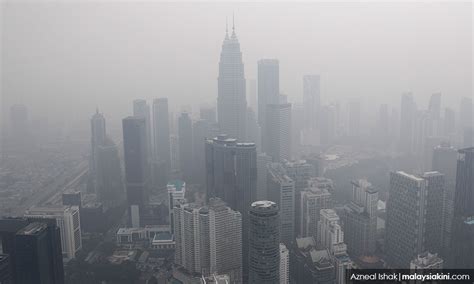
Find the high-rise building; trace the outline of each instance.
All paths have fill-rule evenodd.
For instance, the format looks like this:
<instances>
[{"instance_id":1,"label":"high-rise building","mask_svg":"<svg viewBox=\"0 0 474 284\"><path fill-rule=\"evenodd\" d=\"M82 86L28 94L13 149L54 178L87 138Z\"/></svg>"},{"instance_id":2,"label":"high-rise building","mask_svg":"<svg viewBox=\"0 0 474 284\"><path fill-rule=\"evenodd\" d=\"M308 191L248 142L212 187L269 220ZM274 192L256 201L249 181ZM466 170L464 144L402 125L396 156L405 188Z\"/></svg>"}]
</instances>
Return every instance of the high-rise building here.
<instances>
[{"instance_id":1,"label":"high-rise building","mask_svg":"<svg viewBox=\"0 0 474 284\"><path fill-rule=\"evenodd\" d=\"M458 154L456 176L456 183L453 218L452 224L451 253L452 259L449 263L450 268L466 269L470 269L474 268L474 205L474 174L474 147L459 150Z\"/></svg>"},{"instance_id":2,"label":"high-rise building","mask_svg":"<svg viewBox=\"0 0 474 284\"><path fill-rule=\"evenodd\" d=\"M444 261L440 257L439 258L437 253L432 254L428 251L422 252L424 253L419 254L411 261L410 265L410 269L413 270L425 270L438 269L442 269L443 267Z\"/></svg>"},{"instance_id":3,"label":"high-rise building","mask_svg":"<svg viewBox=\"0 0 474 284\"><path fill-rule=\"evenodd\" d=\"M256 200L267 200L268 198L267 182L268 180L268 166L272 161L271 157L264 153L261 153L257 155L257 187Z\"/></svg>"},{"instance_id":4,"label":"high-rise building","mask_svg":"<svg viewBox=\"0 0 474 284\"><path fill-rule=\"evenodd\" d=\"M261 150L261 128L258 123L257 120L256 113L250 108L248 108L247 113L247 137L246 141L255 143L257 147L257 150L260 154Z\"/></svg>"},{"instance_id":5,"label":"high-rise building","mask_svg":"<svg viewBox=\"0 0 474 284\"><path fill-rule=\"evenodd\" d=\"M452 223L454 208L454 203L456 180L457 150L448 143L443 143L433 149L432 170L444 174L445 188L443 198L443 215L442 219L443 241L443 251L441 255L445 256L449 254L451 250L451 237Z\"/></svg>"},{"instance_id":6,"label":"high-rise building","mask_svg":"<svg viewBox=\"0 0 474 284\"><path fill-rule=\"evenodd\" d=\"M303 191L301 193L300 203L297 206L301 208L300 221L297 223L300 224L299 235L303 237L318 237L318 223L320 219L320 210L327 209L332 207L331 194L328 189L327 184L318 182L318 179L315 178L308 181L307 188Z\"/></svg>"},{"instance_id":7,"label":"high-rise building","mask_svg":"<svg viewBox=\"0 0 474 284\"><path fill-rule=\"evenodd\" d=\"M117 147L109 138L103 146L99 146L96 153L97 157L97 192L98 201L102 203L107 209L120 205L124 199L124 189L121 164Z\"/></svg>"},{"instance_id":8,"label":"high-rise building","mask_svg":"<svg viewBox=\"0 0 474 284\"><path fill-rule=\"evenodd\" d=\"M247 99L249 103L248 107L253 110L253 111L256 115L258 112L257 93L257 83L255 79L249 79L248 82Z\"/></svg>"},{"instance_id":9,"label":"high-rise building","mask_svg":"<svg viewBox=\"0 0 474 284\"><path fill-rule=\"evenodd\" d=\"M277 162L291 159L291 108L291 104L287 103L279 103L275 104L267 104L266 111L266 122L264 127L265 131L264 140L264 145L263 151L272 157L273 161Z\"/></svg>"},{"instance_id":10,"label":"high-rise building","mask_svg":"<svg viewBox=\"0 0 474 284\"><path fill-rule=\"evenodd\" d=\"M452 137L456 132L456 115L454 110L450 108L445 108L444 115L444 119L443 130L444 128L443 135L446 137L450 137L448 138L453 139L453 137Z\"/></svg>"},{"instance_id":11,"label":"high-rise building","mask_svg":"<svg viewBox=\"0 0 474 284\"><path fill-rule=\"evenodd\" d=\"M193 204L176 204L174 208L174 228L176 244L175 259L176 264L183 267L191 274L196 273L206 276L214 274L227 274L230 278L232 283L242 283L242 221L240 213L231 209L221 200L217 198L211 198L208 206L203 207L199 207Z\"/></svg>"},{"instance_id":12,"label":"high-rise building","mask_svg":"<svg viewBox=\"0 0 474 284\"><path fill-rule=\"evenodd\" d=\"M246 138L246 112L247 108L246 95L246 85L244 71L244 65L242 61L242 55L239 42L236 35L234 25L230 38L227 31L222 46L219 65L217 106L218 122L221 132L242 141Z\"/></svg>"},{"instance_id":13,"label":"high-rise building","mask_svg":"<svg viewBox=\"0 0 474 284\"><path fill-rule=\"evenodd\" d=\"M193 161L194 165L193 170L193 176L192 181L201 185L205 185L205 180L206 175L205 168L205 145L206 139L210 138L210 125L208 121L203 119L201 119L194 122L192 129L193 136L192 140L193 146Z\"/></svg>"},{"instance_id":14,"label":"high-rise building","mask_svg":"<svg viewBox=\"0 0 474 284\"><path fill-rule=\"evenodd\" d=\"M260 283L266 283L271 284L279 283L280 279L279 271L280 269L280 216L278 206L274 202L268 201L255 201L251 206L249 213L250 217L249 234L249 283L253 284Z\"/></svg>"},{"instance_id":15,"label":"high-rise building","mask_svg":"<svg viewBox=\"0 0 474 284\"><path fill-rule=\"evenodd\" d=\"M377 221L377 213L378 191L370 183L365 180L356 180L352 182L352 201L344 207L344 214L340 217L343 221L343 226L345 237L345 241L348 247L348 251L351 256L357 257L374 255L376 247Z\"/></svg>"},{"instance_id":16,"label":"high-rise building","mask_svg":"<svg viewBox=\"0 0 474 284\"><path fill-rule=\"evenodd\" d=\"M273 163L268 166L268 183L267 185L268 199L276 203L280 209L280 227L281 225L280 234L280 238L281 242L287 245L294 241L295 229L295 185L293 180L289 178L281 164L277 163Z\"/></svg>"},{"instance_id":17,"label":"high-rise building","mask_svg":"<svg viewBox=\"0 0 474 284\"><path fill-rule=\"evenodd\" d=\"M320 98L320 75L304 75L303 78L303 100L304 112L304 127L307 129L318 129L320 121L320 109L321 105Z\"/></svg>"},{"instance_id":18,"label":"high-rise building","mask_svg":"<svg viewBox=\"0 0 474 284\"><path fill-rule=\"evenodd\" d=\"M200 110L200 118L205 120L212 126L217 123L216 118L216 108L214 107L201 107Z\"/></svg>"},{"instance_id":19,"label":"high-rise building","mask_svg":"<svg viewBox=\"0 0 474 284\"><path fill-rule=\"evenodd\" d=\"M279 103L279 97L280 93L279 84L279 61L276 59L262 59L258 61L258 121L260 125L264 128L266 117L266 108L268 104L275 104Z\"/></svg>"},{"instance_id":20,"label":"high-rise building","mask_svg":"<svg viewBox=\"0 0 474 284\"><path fill-rule=\"evenodd\" d=\"M169 176L169 172L171 168L170 135L169 117L168 104L168 98L159 98L153 100L153 110L154 144L156 159L164 161L165 164L166 176Z\"/></svg>"},{"instance_id":21,"label":"high-rise building","mask_svg":"<svg viewBox=\"0 0 474 284\"><path fill-rule=\"evenodd\" d=\"M425 227L425 232L424 249L430 252L442 254L443 250L443 199L445 188L445 180L443 174L435 171L430 172L425 172L421 177L427 181L426 213L424 225Z\"/></svg>"},{"instance_id":22,"label":"high-rise building","mask_svg":"<svg viewBox=\"0 0 474 284\"><path fill-rule=\"evenodd\" d=\"M408 154L413 152L412 145L414 129L414 124L416 113L416 105L414 101L413 96L410 92L403 94L401 99L400 126L400 150L404 153Z\"/></svg>"},{"instance_id":23,"label":"high-rise building","mask_svg":"<svg viewBox=\"0 0 474 284\"><path fill-rule=\"evenodd\" d=\"M280 284L289 284L289 252L287 248L284 244L280 243L280 267L279 271L280 275Z\"/></svg>"},{"instance_id":24,"label":"high-rise building","mask_svg":"<svg viewBox=\"0 0 474 284\"><path fill-rule=\"evenodd\" d=\"M178 120L178 131L179 151L179 155L180 169L182 173L183 179L188 181L192 179L194 165L193 158L193 133L192 122L190 116L186 113L182 113Z\"/></svg>"},{"instance_id":25,"label":"high-rise building","mask_svg":"<svg viewBox=\"0 0 474 284\"><path fill-rule=\"evenodd\" d=\"M0 283L11 284L13 283L12 267L11 267L9 255L5 254L0 254Z\"/></svg>"},{"instance_id":26,"label":"high-rise building","mask_svg":"<svg viewBox=\"0 0 474 284\"><path fill-rule=\"evenodd\" d=\"M425 235L425 229L423 225L425 221L426 209L427 181L423 178L400 171L390 173L390 181L389 198L387 202L386 236L385 241L387 260L390 266L394 268L408 268L412 259L418 254L423 251Z\"/></svg>"},{"instance_id":27,"label":"high-rise building","mask_svg":"<svg viewBox=\"0 0 474 284\"><path fill-rule=\"evenodd\" d=\"M234 210L239 211L242 215L242 224L243 232L248 232L248 211L252 202L256 200L257 168L256 147L254 143L237 143L236 139L227 138L225 134L206 141L206 172L207 198L216 197L220 197ZM242 237L243 255L243 271L244 283L248 273L248 235L244 233Z\"/></svg>"},{"instance_id":28,"label":"high-rise building","mask_svg":"<svg viewBox=\"0 0 474 284\"><path fill-rule=\"evenodd\" d=\"M133 116L142 118L145 120L146 136L146 141L147 151L149 154L148 159L149 163L153 156L153 152L154 150L152 146L151 118L150 107L147 103L146 100L141 99L137 99L133 101Z\"/></svg>"},{"instance_id":29,"label":"high-rise building","mask_svg":"<svg viewBox=\"0 0 474 284\"><path fill-rule=\"evenodd\" d=\"M104 116L100 113L97 109L95 114L91 117L91 144L90 169L90 173L93 180L94 191L97 191L97 178L98 156L98 148L105 145L106 141L106 124Z\"/></svg>"},{"instance_id":30,"label":"high-rise building","mask_svg":"<svg viewBox=\"0 0 474 284\"><path fill-rule=\"evenodd\" d=\"M77 252L82 248L82 244L80 220L80 215L79 208L75 206L60 206L58 207L35 207L31 208L26 212L25 217L32 219L54 219L58 228L60 229L61 245L64 259L71 259L75 258Z\"/></svg>"},{"instance_id":31,"label":"high-rise building","mask_svg":"<svg viewBox=\"0 0 474 284\"><path fill-rule=\"evenodd\" d=\"M139 227L140 211L146 203L146 199L148 188L149 176L148 159L146 125L145 119L140 117L127 117L122 120L123 130L124 159L125 169L126 192L129 210L129 224L133 227Z\"/></svg>"},{"instance_id":32,"label":"high-rise building","mask_svg":"<svg viewBox=\"0 0 474 284\"><path fill-rule=\"evenodd\" d=\"M64 283L63 263L60 255L60 243L57 242L60 233L56 226L40 222L32 222L16 232L14 244L15 263L14 268L16 279L14 283L23 284L35 283L42 284L49 284Z\"/></svg>"}]
</instances>

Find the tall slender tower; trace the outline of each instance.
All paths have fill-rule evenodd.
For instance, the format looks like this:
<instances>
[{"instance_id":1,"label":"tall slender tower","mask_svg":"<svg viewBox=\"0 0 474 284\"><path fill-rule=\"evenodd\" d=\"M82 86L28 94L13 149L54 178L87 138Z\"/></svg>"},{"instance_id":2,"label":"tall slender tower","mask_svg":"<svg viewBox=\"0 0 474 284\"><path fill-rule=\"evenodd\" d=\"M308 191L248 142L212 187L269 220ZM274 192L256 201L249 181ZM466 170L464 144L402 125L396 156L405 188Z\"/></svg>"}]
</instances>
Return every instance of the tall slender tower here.
<instances>
[{"instance_id":1,"label":"tall slender tower","mask_svg":"<svg viewBox=\"0 0 474 284\"><path fill-rule=\"evenodd\" d=\"M105 145L106 139L106 124L104 116L100 113L98 109L97 109L95 114L91 117L91 146L90 167L90 171L94 186L94 190L98 190L96 188L97 183L96 180L97 175L98 155L98 148Z\"/></svg>"},{"instance_id":2,"label":"tall slender tower","mask_svg":"<svg viewBox=\"0 0 474 284\"><path fill-rule=\"evenodd\" d=\"M229 38L227 31L222 47L219 65L217 106L218 108L218 122L221 132L229 135L229 137L235 138L241 141L245 141L246 137L246 112L247 108L246 97L246 83L244 75L244 65L242 61L242 54L240 50L240 45L235 32L235 28L233 24L232 34Z\"/></svg>"},{"instance_id":3,"label":"tall slender tower","mask_svg":"<svg viewBox=\"0 0 474 284\"><path fill-rule=\"evenodd\" d=\"M170 141L169 111L168 110L168 98L158 98L153 101L153 113L154 141L155 153L158 160L162 160L165 164L165 168L169 173L171 166Z\"/></svg>"}]
</instances>

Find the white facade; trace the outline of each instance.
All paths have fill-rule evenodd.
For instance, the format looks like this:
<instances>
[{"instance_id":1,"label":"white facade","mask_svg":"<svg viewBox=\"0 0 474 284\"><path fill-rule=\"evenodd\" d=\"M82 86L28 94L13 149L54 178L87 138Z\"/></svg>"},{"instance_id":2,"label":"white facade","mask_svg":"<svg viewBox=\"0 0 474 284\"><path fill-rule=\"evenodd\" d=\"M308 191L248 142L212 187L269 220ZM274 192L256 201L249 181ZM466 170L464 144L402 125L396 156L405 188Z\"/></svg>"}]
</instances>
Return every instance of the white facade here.
<instances>
[{"instance_id":1,"label":"white facade","mask_svg":"<svg viewBox=\"0 0 474 284\"><path fill-rule=\"evenodd\" d=\"M331 195L327 188L324 184L322 185L311 179L308 183L308 188L301 192L301 197L300 206L301 210L300 221L300 232L301 236L306 237L310 236L317 237L318 227L318 222L320 218L320 210L323 209L330 208L332 203L331 202Z\"/></svg>"},{"instance_id":2,"label":"white facade","mask_svg":"<svg viewBox=\"0 0 474 284\"><path fill-rule=\"evenodd\" d=\"M60 230L62 251L64 259L73 259L75 255L82 247L79 207L75 206L61 206L57 207L37 207L29 209L26 213L24 217L33 218L55 219L56 223Z\"/></svg>"},{"instance_id":3,"label":"white facade","mask_svg":"<svg viewBox=\"0 0 474 284\"><path fill-rule=\"evenodd\" d=\"M289 252L285 245L281 243L280 244L280 284L288 284L289 282Z\"/></svg>"}]
</instances>

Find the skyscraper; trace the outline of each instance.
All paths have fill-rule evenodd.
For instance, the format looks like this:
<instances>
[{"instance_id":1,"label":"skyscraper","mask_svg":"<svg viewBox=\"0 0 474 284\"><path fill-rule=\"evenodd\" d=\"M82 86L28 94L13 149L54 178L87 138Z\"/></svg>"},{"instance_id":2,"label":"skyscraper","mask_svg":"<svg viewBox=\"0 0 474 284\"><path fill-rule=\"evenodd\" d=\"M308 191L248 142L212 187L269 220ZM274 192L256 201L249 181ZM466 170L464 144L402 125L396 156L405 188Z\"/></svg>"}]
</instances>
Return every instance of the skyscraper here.
<instances>
[{"instance_id":1,"label":"skyscraper","mask_svg":"<svg viewBox=\"0 0 474 284\"><path fill-rule=\"evenodd\" d=\"M249 79L248 82L248 89L247 93L249 105L248 105L254 112L256 115L258 112L257 93L257 84L255 79Z\"/></svg>"},{"instance_id":2,"label":"skyscraper","mask_svg":"<svg viewBox=\"0 0 474 284\"><path fill-rule=\"evenodd\" d=\"M320 117L320 109L321 105L320 98L320 75L304 75L303 78L303 95L304 117L304 129L319 129Z\"/></svg>"},{"instance_id":3,"label":"skyscraper","mask_svg":"<svg viewBox=\"0 0 474 284\"><path fill-rule=\"evenodd\" d=\"M266 117L267 109L268 104L278 104L279 102L280 91L279 88L279 64L278 60L274 59L262 59L258 61L258 122L262 130L263 135L262 136L262 151L267 153L268 149L268 144L271 141L266 137L267 133L267 115Z\"/></svg>"},{"instance_id":4,"label":"skyscraper","mask_svg":"<svg viewBox=\"0 0 474 284\"><path fill-rule=\"evenodd\" d=\"M280 231L280 238L281 242L287 245L294 241L295 229L295 185L293 180L287 175L282 165L278 163L272 163L268 168L268 186L267 184L268 199L276 203L280 209L281 216L280 221L281 228Z\"/></svg>"},{"instance_id":5,"label":"skyscraper","mask_svg":"<svg viewBox=\"0 0 474 284\"><path fill-rule=\"evenodd\" d=\"M343 221L343 227L345 235L345 241L347 244L350 255L355 257L370 256L374 254L376 249L377 219L377 213L378 191L365 180L352 181L352 201L344 207L344 214L340 217Z\"/></svg>"},{"instance_id":6,"label":"skyscraper","mask_svg":"<svg viewBox=\"0 0 474 284\"><path fill-rule=\"evenodd\" d=\"M124 199L124 188L121 164L117 147L113 141L108 138L106 142L103 146L98 147L96 152L97 156L97 196L99 201L107 208L115 207L121 203Z\"/></svg>"},{"instance_id":7,"label":"skyscraper","mask_svg":"<svg viewBox=\"0 0 474 284\"><path fill-rule=\"evenodd\" d=\"M427 181L426 215L424 224L425 228L425 232L424 249L432 253L437 253L441 254L443 250L443 199L445 188L445 180L443 174L435 171L430 172L425 172L421 177Z\"/></svg>"},{"instance_id":8,"label":"skyscraper","mask_svg":"<svg viewBox=\"0 0 474 284\"><path fill-rule=\"evenodd\" d=\"M390 173L390 181L389 198L387 202L386 237L386 250L387 260L390 266L394 268L408 268L412 259L418 254L423 251L425 234L425 229L423 225L425 221L427 181L422 178L399 171Z\"/></svg>"},{"instance_id":9,"label":"skyscraper","mask_svg":"<svg viewBox=\"0 0 474 284\"><path fill-rule=\"evenodd\" d=\"M170 140L169 112L168 109L168 98L159 98L153 100L153 113L154 141L155 153L158 160L163 160L165 164L165 169L167 172L167 177L171 168Z\"/></svg>"},{"instance_id":10,"label":"skyscraper","mask_svg":"<svg viewBox=\"0 0 474 284\"><path fill-rule=\"evenodd\" d=\"M277 104L268 104L266 110L266 117L265 130L266 128L264 143L266 145L262 150L271 156L274 162L284 161L284 159L291 160L291 104L287 103L279 103Z\"/></svg>"},{"instance_id":11,"label":"skyscraper","mask_svg":"<svg viewBox=\"0 0 474 284\"><path fill-rule=\"evenodd\" d=\"M97 109L95 114L91 117L91 146L90 171L93 180L94 190L97 191L97 182L96 177L97 179L98 155L98 148L104 145L106 141L106 124L104 116L100 113Z\"/></svg>"},{"instance_id":12,"label":"skyscraper","mask_svg":"<svg viewBox=\"0 0 474 284\"><path fill-rule=\"evenodd\" d=\"M279 269L280 277L280 284L289 284L289 252L287 248L284 244L280 243L280 271Z\"/></svg>"},{"instance_id":13,"label":"skyscraper","mask_svg":"<svg viewBox=\"0 0 474 284\"><path fill-rule=\"evenodd\" d=\"M194 204L177 204L174 208L174 220L176 245L175 258L175 263L184 268L190 273L197 273L206 276L213 274L225 274L229 275L231 279L231 283L241 283L242 279L242 239L241 214L229 208L223 201L218 198L211 198L208 206L203 207L199 207Z\"/></svg>"},{"instance_id":14,"label":"skyscraper","mask_svg":"<svg viewBox=\"0 0 474 284\"><path fill-rule=\"evenodd\" d=\"M474 268L474 206L472 206L474 203L474 148L466 148L458 151L456 178L456 183L452 229L451 247L452 249L452 259L450 262L450 268L457 268L470 269Z\"/></svg>"},{"instance_id":15,"label":"skyscraper","mask_svg":"<svg viewBox=\"0 0 474 284\"><path fill-rule=\"evenodd\" d=\"M335 250L334 246L338 244L343 243L344 239L344 234L340 225L340 219L336 212L332 209L320 209L320 219L318 222L318 239L324 248L328 248L331 253Z\"/></svg>"},{"instance_id":16,"label":"skyscraper","mask_svg":"<svg viewBox=\"0 0 474 284\"><path fill-rule=\"evenodd\" d=\"M301 192L299 203L297 207L301 208L301 213L299 217L301 219L297 222L300 226L299 231L299 235L303 237L318 237L318 223L320 219L320 210L327 209L332 207L331 193L329 192L327 187L324 183L320 183L317 179L312 179L308 181L307 188Z\"/></svg>"},{"instance_id":17,"label":"skyscraper","mask_svg":"<svg viewBox=\"0 0 474 284\"><path fill-rule=\"evenodd\" d=\"M152 143L151 120L150 107L147 103L146 100L141 99L137 99L133 101L133 116L143 118L145 121L146 135L146 139L147 151L150 155L146 158L150 161L148 162L150 163L153 156L152 154L154 149L153 150Z\"/></svg>"},{"instance_id":18,"label":"skyscraper","mask_svg":"<svg viewBox=\"0 0 474 284\"><path fill-rule=\"evenodd\" d=\"M193 146L193 161L194 165L193 170L193 177L192 181L201 185L205 185L205 178L206 174L205 169L205 143L207 138L210 138L210 125L208 120L201 119L194 122L192 129L193 136L192 140Z\"/></svg>"},{"instance_id":19,"label":"skyscraper","mask_svg":"<svg viewBox=\"0 0 474 284\"><path fill-rule=\"evenodd\" d=\"M75 258L77 252L82 248L82 244L80 220L80 215L79 208L75 206L60 206L58 207L37 207L31 208L26 212L25 217L32 219L52 219L56 221L56 224L60 231L61 245L64 259L71 259Z\"/></svg>"},{"instance_id":20,"label":"skyscraper","mask_svg":"<svg viewBox=\"0 0 474 284\"><path fill-rule=\"evenodd\" d=\"M432 170L444 174L445 188L443 198L443 216L442 218L443 222L442 226L443 234L443 252L439 253L444 257L450 253L452 223L454 208L454 204L456 181L457 151L457 150L448 143L442 143L442 144L434 148L433 153L432 166Z\"/></svg>"},{"instance_id":21,"label":"skyscraper","mask_svg":"<svg viewBox=\"0 0 474 284\"><path fill-rule=\"evenodd\" d=\"M193 173L193 168L194 164L193 159L193 131L191 118L189 117L188 113L183 112L178 119L178 130L179 152L179 157L180 167L182 174L184 180L187 181L191 180Z\"/></svg>"},{"instance_id":22,"label":"skyscraper","mask_svg":"<svg viewBox=\"0 0 474 284\"><path fill-rule=\"evenodd\" d=\"M136 117L127 117L122 120L123 130L124 159L125 169L126 190L129 209L129 214L130 220L129 224L133 227L139 227L141 224L137 224L136 220L139 220L140 211L145 204L147 195L149 174L148 159L146 128L145 118Z\"/></svg>"},{"instance_id":23,"label":"skyscraper","mask_svg":"<svg viewBox=\"0 0 474 284\"><path fill-rule=\"evenodd\" d=\"M256 200L267 200L268 198L268 193L267 189L268 177L267 178L268 172L268 166L272 161L271 157L264 153L261 153L257 155L257 187Z\"/></svg>"},{"instance_id":24,"label":"skyscraper","mask_svg":"<svg viewBox=\"0 0 474 284\"><path fill-rule=\"evenodd\" d=\"M249 236L249 284L262 284L269 283L274 284L279 283L280 279L279 271L280 267L280 216L278 207L274 202L268 201L255 201L251 206L249 213L250 217Z\"/></svg>"},{"instance_id":25,"label":"skyscraper","mask_svg":"<svg viewBox=\"0 0 474 284\"><path fill-rule=\"evenodd\" d=\"M246 95L246 85L244 71L244 65L242 61L242 54L240 50L240 45L236 35L234 25L230 38L227 31L222 46L219 65L218 86L217 111L218 115L218 122L221 132L224 133L241 141L245 141L246 135L246 112L247 108Z\"/></svg>"}]
</instances>

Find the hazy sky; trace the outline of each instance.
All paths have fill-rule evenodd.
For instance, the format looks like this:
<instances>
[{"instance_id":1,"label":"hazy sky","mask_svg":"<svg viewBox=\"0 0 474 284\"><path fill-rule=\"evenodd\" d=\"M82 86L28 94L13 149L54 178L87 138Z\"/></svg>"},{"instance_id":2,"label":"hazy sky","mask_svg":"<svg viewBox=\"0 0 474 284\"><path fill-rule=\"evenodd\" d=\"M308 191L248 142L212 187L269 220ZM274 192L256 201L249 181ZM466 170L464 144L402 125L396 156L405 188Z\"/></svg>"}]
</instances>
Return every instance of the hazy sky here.
<instances>
[{"instance_id":1,"label":"hazy sky","mask_svg":"<svg viewBox=\"0 0 474 284\"><path fill-rule=\"evenodd\" d=\"M276 58L280 60L281 89L293 102L302 100L302 75L313 73L321 75L322 101L360 97L369 102L399 104L399 95L406 91L412 91L424 109L431 92L443 92L443 102L458 106L460 96L472 96L472 4L468 2L416 3L289 3L195 3L90 1L86 3L42 1L2 1L2 91L4 107L14 103L24 103L30 108L33 117L48 113L51 118L67 115L74 120L88 119L97 105L111 119L118 123L120 118L131 113L131 101L136 98L168 97L172 106L193 105L196 112L199 104L214 104L217 94L217 78L219 54L225 33L226 16L231 26L233 12L235 16L236 31L240 41L247 79L256 77L257 60L263 58Z\"/></svg>"}]
</instances>

